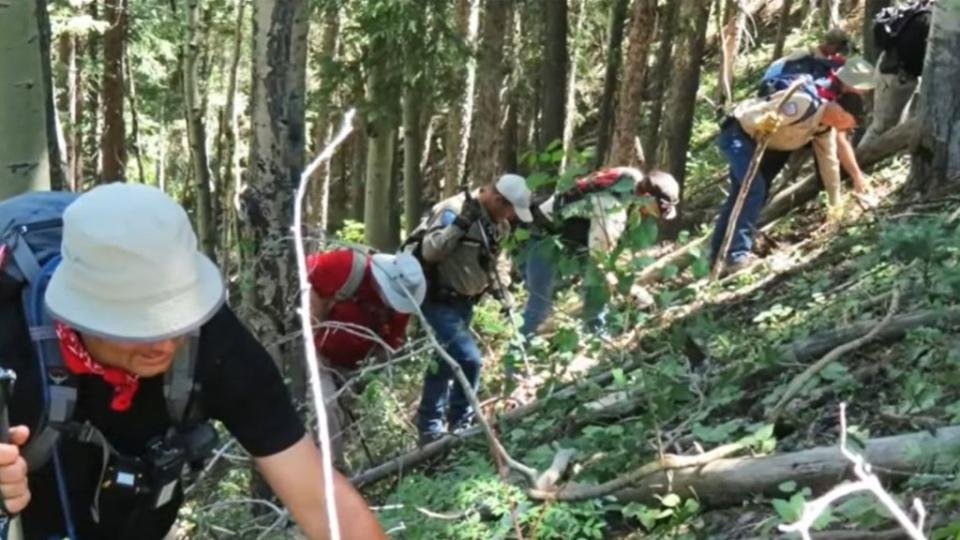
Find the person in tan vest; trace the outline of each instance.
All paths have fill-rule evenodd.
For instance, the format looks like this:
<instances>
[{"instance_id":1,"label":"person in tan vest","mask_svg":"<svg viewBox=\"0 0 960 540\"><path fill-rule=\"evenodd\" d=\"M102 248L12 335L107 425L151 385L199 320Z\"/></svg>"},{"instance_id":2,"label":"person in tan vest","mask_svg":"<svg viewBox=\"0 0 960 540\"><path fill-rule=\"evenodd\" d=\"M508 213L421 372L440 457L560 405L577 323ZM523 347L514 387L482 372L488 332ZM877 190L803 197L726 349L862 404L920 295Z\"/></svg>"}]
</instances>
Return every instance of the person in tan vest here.
<instances>
[{"instance_id":1,"label":"person in tan vest","mask_svg":"<svg viewBox=\"0 0 960 540\"><path fill-rule=\"evenodd\" d=\"M777 105L785 89L764 98L752 98L739 103L722 124L717 143L730 163L730 186L729 194L720 211L711 241L711 259L717 259L730 215L756 146L756 141L762 136L769 136L769 142L756 176L752 182L741 212L734 226L735 230L726 261L728 274L744 267L756 258L751 252L753 231L766 199L770 183L784 166L790 153L812 143L819 173L828 195L828 204L834 206L840 202L840 163L837 152L837 131L848 131L855 126L855 119L840 103L823 98L813 84L804 83L777 111ZM874 88L873 67L862 58L851 58L837 73L841 93L863 93Z\"/></svg>"}]
</instances>

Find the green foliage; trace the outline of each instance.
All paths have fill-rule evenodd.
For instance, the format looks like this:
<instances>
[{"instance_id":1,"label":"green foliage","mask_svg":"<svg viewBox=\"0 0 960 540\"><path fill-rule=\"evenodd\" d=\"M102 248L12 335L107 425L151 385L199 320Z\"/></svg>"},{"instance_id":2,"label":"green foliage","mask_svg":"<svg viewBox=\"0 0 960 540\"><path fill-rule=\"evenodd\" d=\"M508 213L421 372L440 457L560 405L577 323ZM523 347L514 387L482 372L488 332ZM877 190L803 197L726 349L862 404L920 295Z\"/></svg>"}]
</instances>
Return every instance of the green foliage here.
<instances>
[{"instance_id":1,"label":"green foliage","mask_svg":"<svg viewBox=\"0 0 960 540\"><path fill-rule=\"evenodd\" d=\"M365 234L365 228L363 223L353 220L345 220L341 228L337 233L337 237L346 242L361 244L364 242Z\"/></svg>"}]
</instances>

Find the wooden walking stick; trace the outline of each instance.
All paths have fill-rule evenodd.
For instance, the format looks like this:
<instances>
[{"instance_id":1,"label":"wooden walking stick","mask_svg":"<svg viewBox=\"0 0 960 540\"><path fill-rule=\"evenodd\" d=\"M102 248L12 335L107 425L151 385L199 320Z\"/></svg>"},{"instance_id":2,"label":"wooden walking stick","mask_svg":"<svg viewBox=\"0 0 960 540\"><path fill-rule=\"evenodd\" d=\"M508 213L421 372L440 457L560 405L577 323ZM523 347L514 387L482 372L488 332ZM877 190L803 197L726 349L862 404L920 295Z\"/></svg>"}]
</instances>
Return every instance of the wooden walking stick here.
<instances>
[{"instance_id":1,"label":"wooden walking stick","mask_svg":"<svg viewBox=\"0 0 960 540\"><path fill-rule=\"evenodd\" d=\"M720 251L717 253L711 273L711 281L715 280L722 274L726 261L736 223L739 218L742 208L751 185L756 175L772 133L763 133L756 142L756 146L746 173L743 179L734 205L726 225ZM797 90L809 80L805 77L800 77L790 85L779 99L774 110L778 120L778 128L781 114L781 109Z\"/></svg>"}]
</instances>

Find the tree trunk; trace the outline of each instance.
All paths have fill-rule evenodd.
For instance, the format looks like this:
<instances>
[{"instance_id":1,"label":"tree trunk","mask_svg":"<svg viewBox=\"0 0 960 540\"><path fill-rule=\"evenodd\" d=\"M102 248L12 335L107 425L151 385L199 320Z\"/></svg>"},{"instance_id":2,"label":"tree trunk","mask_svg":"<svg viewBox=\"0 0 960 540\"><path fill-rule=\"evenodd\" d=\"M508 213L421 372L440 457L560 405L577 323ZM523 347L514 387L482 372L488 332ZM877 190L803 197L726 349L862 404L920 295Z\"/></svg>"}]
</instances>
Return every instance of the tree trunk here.
<instances>
[{"instance_id":1,"label":"tree trunk","mask_svg":"<svg viewBox=\"0 0 960 540\"><path fill-rule=\"evenodd\" d=\"M609 30L606 54L606 66L603 91L600 106L595 168L600 167L608 150L613 124L615 99L620 68L622 63L622 45L624 26L629 0L614 0L611 9L608 26ZM659 81L663 78L658 74L656 80Z\"/></svg>"},{"instance_id":2,"label":"tree trunk","mask_svg":"<svg viewBox=\"0 0 960 540\"><path fill-rule=\"evenodd\" d=\"M635 141L640 121L640 113L650 45L653 37L654 22L656 17L657 0L635 0L631 17L629 39L623 80L620 86L618 101L618 109L609 157L605 161L606 165L615 166L640 165L640 160L635 149Z\"/></svg>"},{"instance_id":3,"label":"tree trunk","mask_svg":"<svg viewBox=\"0 0 960 540\"><path fill-rule=\"evenodd\" d=\"M86 93L86 111L91 115L87 125L89 129L82 137L81 166L84 171L83 176L95 183L99 181L102 169L101 150L100 142L103 124L103 117L101 109L101 88L96 78L95 66L101 65L103 37L95 32L91 32L88 36L86 51L88 65L92 67L87 78ZM95 21L100 19L99 2L90 2L89 7L89 14ZM83 190L85 183L78 184L78 190Z\"/></svg>"},{"instance_id":4,"label":"tree trunk","mask_svg":"<svg viewBox=\"0 0 960 540\"><path fill-rule=\"evenodd\" d=\"M463 81L458 98L454 102L448 114L445 142L446 147L443 197L449 197L456 193L464 177L471 136L477 68L476 46L480 15L480 0L458 0L456 11L458 32L464 37L469 56L463 69L459 71Z\"/></svg>"},{"instance_id":5,"label":"tree trunk","mask_svg":"<svg viewBox=\"0 0 960 540\"><path fill-rule=\"evenodd\" d=\"M199 0L188 0L185 11L186 15L183 54L183 72L182 79L185 110L186 129L189 143L194 186L196 190L195 220L197 225L197 235L201 250L209 257L216 261L216 229L214 225L210 172L206 143L205 111L198 90L200 44L201 34L198 17L200 8Z\"/></svg>"},{"instance_id":6,"label":"tree trunk","mask_svg":"<svg viewBox=\"0 0 960 540\"><path fill-rule=\"evenodd\" d=\"M129 103L131 115L131 140L137 166L139 182L146 183L146 180L139 134L139 118L137 101L135 80L130 65L129 59L125 56L123 61L124 65L125 80L128 84L127 96Z\"/></svg>"},{"instance_id":7,"label":"tree trunk","mask_svg":"<svg viewBox=\"0 0 960 540\"><path fill-rule=\"evenodd\" d=\"M682 214L686 159L696 106L703 52L706 39L706 32L711 3L698 0L683 0L679 18L681 32L676 49L682 53L674 56L674 70L672 74L666 118L661 135L660 163L663 169L673 174L680 186L680 205L678 209Z\"/></svg>"},{"instance_id":8,"label":"tree trunk","mask_svg":"<svg viewBox=\"0 0 960 540\"><path fill-rule=\"evenodd\" d=\"M720 86L720 102L723 107L729 106L733 100L733 87L737 56L746 22L746 13L738 0L725 0L723 10L723 25L721 35L721 59L719 88Z\"/></svg>"},{"instance_id":9,"label":"tree trunk","mask_svg":"<svg viewBox=\"0 0 960 540\"><path fill-rule=\"evenodd\" d=\"M543 76L541 82L543 89L542 131L541 150L556 143L562 143L567 83L567 0L542 0L545 19Z\"/></svg>"},{"instance_id":10,"label":"tree trunk","mask_svg":"<svg viewBox=\"0 0 960 540\"><path fill-rule=\"evenodd\" d=\"M221 207L225 213L220 221L223 230L223 236L225 240L221 246L223 263L229 268L229 254L240 239L236 238L237 222L235 198L242 188L242 179L239 155L237 151L237 142L239 138L239 121L237 109L237 84L244 34L245 0L236 0L236 20L232 45L231 62L228 74L226 101L223 113L224 117L222 121L227 127L223 130L223 139L221 147L223 151L219 165L221 169L221 182L223 186ZM241 261L239 249L236 253L238 263Z\"/></svg>"},{"instance_id":11,"label":"tree trunk","mask_svg":"<svg viewBox=\"0 0 960 540\"><path fill-rule=\"evenodd\" d=\"M41 21L38 12L41 3L19 1L0 4L0 132L7 135L0 147L0 200L26 191L51 189L50 153L47 127L49 113L43 81L42 49L39 37Z\"/></svg>"},{"instance_id":12,"label":"tree trunk","mask_svg":"<svg viewBox=\"0 0 960 540\"><path fill-rule=\"evenodd\" d=\"M478 64L476 112L470 153L470 175L474 187L492 183L498 175L501 122L502 116L500 95L503 89L508 65L503 57L505 36L509 26L510 12L513 7L509 0L487 0L485 8Z\"/></svg>"},{"instance_id":13,"label":"tree trunk","mask_svg":"<svg viewBox=\"0 0 960 540\"><path fill-rule=\"evenodd\" d=\"M243 209L243 236L250 252L258 255L256 264L246 269L252 275L245 287L244 297L248 323L263 343L271 344L269 350L287 374L296 373L302 347L300 341L280 339L299 330L294 311L288 308L298 292L293 252L287 239L292 221L293 188L298 179L291 158L299 150L302 159L302 139L297 139L297 125L301 135L304 121L303 110L294 103L303 98L294 94L299 89L295 80L306 75L293 72L305 66L297 61L296 40L307 21L298 16L305 13L305 0L259 0L253 3L253 27L250 154L245 176L246 186L241 196Z\"/></svg>"},{"instance_id":14,"label":"tree trunk","mask_svg":"<svg viewBox=\"0 0 960 540\"><path fill-rule=\"evenodd\" d=\"M331 66L336 56L340 25L340 16L338 7L334 6L324 12L324 23L317 69L320 79L318 91L316 116L313 133L314 145L313 155L317 155L326 145L333 133L334 126L332 110L335 87L334 73ZM331 165L332 159L321 165L313 175L311 186L313 206L312 213L316 217L320 230L329 232Z\"/></svg>"},{"instance_id":15,"label":"tree trunk","mask_svg":"<svg viewBox=\"0 0 960 540\"><path fill-rule=\"evenodd\" d=\"M418 225L423 212L422 199L422 182L421 165L423 144L422 119L423 104L422 99L423 93L421 88L408 88L403 100L403 188L404 214L407 233L411 232Z\"/></svg>"},{"instance_id":16,"label":"tree trunk","mask_svg":"<svg viewBox=\"0 0 960 540\"><path fill-rule=\"evenodd\" d=\"M823 0L824 4L822 7L822 11L824 28L828 29L841 26L842 21L840 14L840 0Z\"/></svg>"},{"instance_id":17,"label":"tree trunk","mask_svg":"<svg viewBox=\"0 0 960 540\"><path fill-rule=\"evenodd\" d=\"M651 86L652 102L650 108L650 115L647 128L644 134L643 146L649 163L659 163L659 141L663 108L667 85L673 72L673 67L671 63L674 37L676 32L679 4L680 0L668 0L659 16L658 33L659 46L657 52L653 72L655 76Z\"/></svg>"},{"instance_id":18,"label":"tree trunk","mask_svg":"<svg viewBox=\"0 0 960 540\"><path fill-rule=\"evenodd\" d=\"M922 84L917 114L920 124L920 136L917 147L913 151L910 183L912 188L926 195L930 195L955 191L960 184L960 96L955 83L960 77L960 2L936 2L934 9L926 59L924 64L923 79L927 84Z\"/></svg>"},{"instance_id":19,"label":"tree trunk","mask_svg":"<svg viewBox=\"0 0 960 540\"><path fill-rule=\"evenodd\" d=\"M360 119L358 125L351 136L352 152L352 160L350 184L351 188L350 194L351 200L351 218L355 221L363 223L365 214L365 188L366 160L368 141L366 130Z\"/></svg>"},{"instance_id":20,"label":"tree trunk","mask_svg":"<svg viewBox=\"0 0 960 540\"><path fill-rule=\"evenodd\" d=\"M578 9L573 38L574 47L570 63L566 92L563 134L563 159L560 169L565 171L572 159L575 149L573 143L577 117L576 98L576 81L577 67L580 55L580 47L576 47L576 41L580 37L584 22L587 5L581 1Z\"/></svg>"},{"instance_id":21,"label":"tree trunk","mask_svg":"<svg viewBox=\"0 0 960 540\"><path fill-rule=\"evenodd\" d=\"M65 139L58 115L55 99L55 93L51 61L51 46L52 34L46 0L35 0L41 66L42 82L46 112L46 125L51 188L55 190L62 190L68 188L65 167L66 161L63 155L62 150L65 145Z\"/></svg>"},{"instance_id":22,"label":"tree trunk","mask_svg":"<svg viewBox=\"0 0 960 540\"><path fill-rule=\"evenodd\" d=\"M103 17L110 25L103 35L103 75L101 87L103 124L103 130L101 138L101 182L110 182L124 179L126 159L124 113L124 88L123 63L126 33L127 5L125 0L105 0Z\"/></svg>"},{"instance_id":23,"label":"tree trunk","mask_svg":"<svg viewBox=\"0 0 960 540\"><path fill-rule=\"evenodd\" d=\"M875 16L885 7L890 6L891 0L864 0L864 16L862 30L862 34L864 54L864 58L875 64L878 58L880 51L878 50L874 39L873 26Z\"/></svg>"},{"instance_id":24,"label":"tree trunk","mask_svg":"<svg viewBox=\"0 0 960 540\"><path fill-rule=\"evenodd\" d=\"M786 37L789 32L790 18L793 0L783 0L782 6L780 12L776 37L772 61L775 61L783 56Z\"/></svg>"},{"instance_id":25,"label":"tree trunk","mask_svg":"<svg viewBox=\"0 0 960 540\"><path fill-rule=\"evenodd\" d=\"M60 69L63 91L59 94L58 107L65 116L65 121L62 127L65 137L63 152L65 159L66 167L65 176L69 190L77 192L78 180L78 159L80 151L78 144L77 131L79 127L77 122L78 92L77 46L79 40L76 33L64 31L59 38L59 53Z\"/></svg>"},{"instance_id":26,"label":"tree trunk","mask_svg":"<svg viewBox=\"0 0 960 540\"><path fill-rule=\"evenodd\" d=\"M366 244L378 250L384 251L393 248L390 213L389 209L396 203L390 197L394 152L395 128L391 115L381 113L368 123L367 129L369 138L366 163L364 213L365 239ZM378 112L387 107L390 100L388 91L384 88L386 66L379 64L372 68L368 85L369 91L368 102L379 105Z\"/></svg>"}]
</instances>

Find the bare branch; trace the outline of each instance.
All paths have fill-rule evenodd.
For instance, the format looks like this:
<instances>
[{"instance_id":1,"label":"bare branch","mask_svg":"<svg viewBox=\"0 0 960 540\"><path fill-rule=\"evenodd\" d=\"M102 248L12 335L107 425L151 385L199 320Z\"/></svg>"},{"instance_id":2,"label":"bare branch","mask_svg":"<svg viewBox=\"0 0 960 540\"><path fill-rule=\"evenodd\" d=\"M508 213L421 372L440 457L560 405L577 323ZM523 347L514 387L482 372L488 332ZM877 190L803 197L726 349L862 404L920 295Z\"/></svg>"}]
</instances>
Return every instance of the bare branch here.
<instances>
[{"instance_id":1,"label":"bare branch","mask_svg":"<svg viewBox=\"0 0 960 540\"><path fill-rule=\"evenodd\" d=\"M355 110L350 108L344 116L342 126L334 138L306 168L301 175L295 199L294 212L293 235L300 289L300 306L299 311L305 355L317 419L321 453L326 513L331 540L340 540L341 536L334 492L332 457L332 448L320 377L316 348L312 340L311 323L310 294L311 287L308 276L303 238L303 224L302 213L303 203L312 174L320 165L331 158L334 152L352 130L352 122Z\"/></svg>"}]
</instances>

